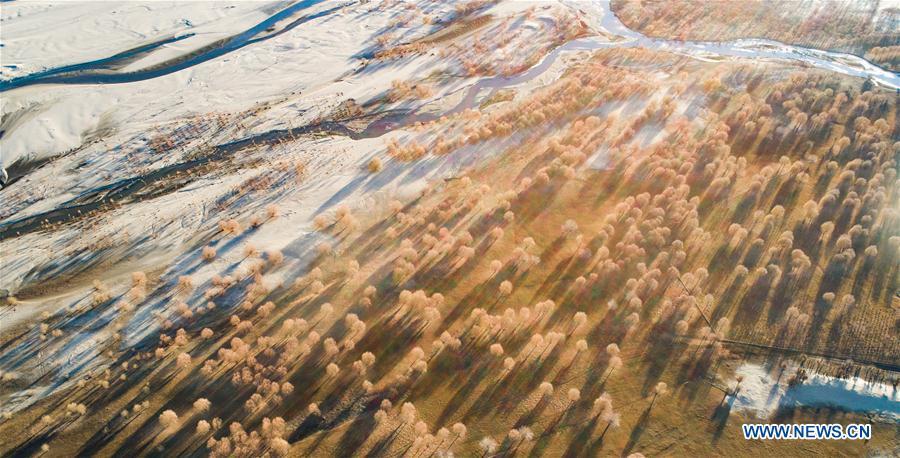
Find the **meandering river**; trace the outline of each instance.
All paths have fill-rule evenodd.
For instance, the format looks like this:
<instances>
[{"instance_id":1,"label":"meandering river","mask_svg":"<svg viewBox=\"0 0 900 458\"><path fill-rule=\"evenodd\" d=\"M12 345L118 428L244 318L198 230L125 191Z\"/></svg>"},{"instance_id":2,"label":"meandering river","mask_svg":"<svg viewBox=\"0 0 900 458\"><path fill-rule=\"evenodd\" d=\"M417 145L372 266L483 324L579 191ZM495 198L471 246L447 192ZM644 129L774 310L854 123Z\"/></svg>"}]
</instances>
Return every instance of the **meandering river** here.
<instances>
[{"instance_id":1,"label":"meandering river","mask_svg":"<svg viewBox=\"0 0 900 458\"><path fill-rule=\"evenodd\" d=\"M814 67L820 68L851 76L870 78L876 83L894 89L900 89L900 75L877 66L860 57L850 54L806 48L763 39L745 39L723 42L682 41L651 38L626 27L612 11L608 0L598 1L605 12L599 25L609 33L622 38L621 40L609 40L599 36L591 36L571 41L549 53L540 63L521 74L509 77L501 76L484 79L467 89L467 95L451 112L460 111L474 106L476 96L482 89L489 88L494 89L518 85L539 76L551 66L560 55L567 52L613 48L632 48L639 47L685 54L699 59L710 60L732 57L754 59L798 61Z\"/></svg>"},{"instance_id":2,"label":"meandering river","mask_svg":"<svg viewBox=\"0 0 900 458\"><path fill-rule=\"evenodd\" d=\"M475 97L481 89L513 86L527 81L543 73L563 52L620 47L624 48L639 47L681 53L700 59L713 60L728 57L790 60L847 75L871 79L878 84L900 91L900 75L877 66L859 56L843 53L801 47L763 39L743 39L721 42L684 41L650 38L625 26L612 11L608 0L598 0L604 12L599 25L608 32L622 39L608 40L603 37L594 36L573 40L551 52L536 66L516 76L486 78L467 89L467 95L452 112L474 106ZM338 8L333 8L298 18L276 29L279 22L320 3L325 0L302 0L284 9L244 32L212 44L190 54L149 68L123 73L110 72L103 67L123 55L44 71L0 82L0 92L20 87L39 84L113 84L140 81L162 76L194 66L254 43L280 35L310 20L329 14Z\"/></svg>"}]
</instances>

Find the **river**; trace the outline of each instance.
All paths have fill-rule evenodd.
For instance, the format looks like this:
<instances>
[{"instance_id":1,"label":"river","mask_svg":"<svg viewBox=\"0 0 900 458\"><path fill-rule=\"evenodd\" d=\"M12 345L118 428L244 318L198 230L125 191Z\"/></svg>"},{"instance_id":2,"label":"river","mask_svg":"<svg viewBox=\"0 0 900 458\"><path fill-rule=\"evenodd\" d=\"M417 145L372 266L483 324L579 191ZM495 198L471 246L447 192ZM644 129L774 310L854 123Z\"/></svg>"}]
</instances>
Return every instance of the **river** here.
<instances>
[{"instance_id":1,"label":"river","mask_svg":"<svg viewBox=\"0 0 900 458\"><path fill-rule=\"evenodd\" d=\"M497 89L517 85L528 81L540 75L549 68L561 54L568 52L614 48L633 48L638 47L684 54L702 60L711 60L716 58L731 57L755 59L798 61L812 66L855 77L870 78L876 83L892 89L900 89L900 75L877 66L860 57L849 54L794 46L771 40L759 39L745 39L723 42L682 41L651 38L626 27L612 11L608 0L598 1L604 11L600 26L606 31L624 39L611 41L599 36L591 36L571 41L549 53L540 63L521 74L509 77L499 76L481 80L467 90L466 97L450 112L457 112L474 106L475 96L484 88Z\"/></svg>"},{"instance_id":2,"label":"river","mask_svg":"<svg viewBox=\"0 0 900 458\"><path fill-rule=\"evenodd\" d=\"M877 84L900 91L900 75L877 66L858 56L849 54L794 46L771 40L759 39L744 39L722 42L685 41L660 39L648 37L625 26L612 11L608 0L598 0L598 4L603 10L600 27L621 39L609 40L601 36L591 36L570 41L548 53L538 64L519 74L511 76L495 76L481 79L472 85L458 90L466 91L460 102L447 112L438 114L414 112L392 115L367 128L366 136L377 136L402 126L418 122L428 122L445 115L451 115L477 106L480 100L478 96L484 90L494 91L523 84L543 74L564 53L613 48L644 48L683 54L697 59L710 61L723 58L738 58L768 60L783 60L799 62L815 67L855 77L870 78Z\"/></svg>"},{"instance_id":3,"label":"river","mask_svg":"<svg viewBox=\"0 0 900 458\"><path fill-rule=\"evenodd\" d=\"M683 41L651 38L626 27L611 10L608 0L598 0L598 4L604 11L599 25L608 32L623 39L610 41L598 36L594 36L573 40L549 53L538 65L518 75L510 77L499 76L483 79L467 89L466 97L450 112L457 112L474 106L474 99L481 89L513 86L527 81L543 73L562 53L618 47L625 48L639 47L685 54L701 60L712 60L725 57L756 59L797 61L816 67L855 77L870 78L877 84L900 90L900 75L877 66L858 56L849 54L790 45L767 39L743 39L721 42ZM340 7L331 8L312 15L301 17L274 31L276 24L325 0L303 0L284 9L244 32L203 48L191 54L148 68L126 73L115 73L104 71L103 65L108 65L114 57L44 71L0 82L0 92L20 87L39 84L113 84L147 80L182 70L218 57L248 45L268 39L286 32L312 19L329 14Z\"/></svg>"},{"instance_id":4,"label":"river","mask_svg":"<svg viewBox=\"0 0 900 458\"><path fill-rule=\"evenodd\" d=\"M309 15L298 18L276 29L277 24L297 13L323 2L324 0L302 0L280 11L246 31L211 44L193 52L156 65L135 71L118 73L109 71L107 67L145 53L162 45L187 38L190 34L156 42L103 59L42 71L0 82L0 93L21 87L43 84L118 84L142 81L170 74L222 56L252 44L278 36L306 22L328 14L344 6L343 4Z\"/></svg>"}]
</instances>

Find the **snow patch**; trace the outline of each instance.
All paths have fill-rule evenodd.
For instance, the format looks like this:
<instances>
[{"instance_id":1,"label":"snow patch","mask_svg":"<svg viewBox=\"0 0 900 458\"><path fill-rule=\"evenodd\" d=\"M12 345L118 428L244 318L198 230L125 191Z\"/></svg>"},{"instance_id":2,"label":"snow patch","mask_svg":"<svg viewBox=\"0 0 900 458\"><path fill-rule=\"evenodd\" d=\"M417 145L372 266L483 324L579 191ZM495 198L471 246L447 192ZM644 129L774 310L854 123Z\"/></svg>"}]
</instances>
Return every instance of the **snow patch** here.
<instances>
[{"instance_id":1,"label":"snow patch","mask_svg":"<svg viewBox=\"0 0 900 458\"><path fill-rule=\"evenodd\" d=\"M795 369L789 367L783 370L779 369L773 374L762 365L753 363L745 363L737 369L735 375L743 377L734 407L738 410L748 411L760 418L770 418L780 407L829 407L843 411L872 413L894 421L900 420L900 394L894 387L879 383L871 383L856 377L841 379L818 374L811 375L804 383L788 387L788 380ZM733 379L728 386L733 386L737 383Z\"/></svg>"}]
</instances>

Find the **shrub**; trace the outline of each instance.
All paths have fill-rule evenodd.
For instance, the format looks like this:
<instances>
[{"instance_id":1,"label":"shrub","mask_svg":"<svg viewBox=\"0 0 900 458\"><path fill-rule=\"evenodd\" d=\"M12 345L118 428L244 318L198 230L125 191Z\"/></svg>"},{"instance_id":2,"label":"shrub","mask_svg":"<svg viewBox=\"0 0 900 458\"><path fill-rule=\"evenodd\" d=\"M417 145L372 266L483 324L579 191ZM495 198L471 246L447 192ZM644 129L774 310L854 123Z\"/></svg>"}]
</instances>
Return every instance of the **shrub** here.
<instances>
[{"instance_id":1,"label":"shrub","mask_svg":"<svg viewBox=\"0 0 900 458\"><path fill-rule=\"evenodd\" d=\"M375 173L380 172L383 168L383 164L380 158L375 157L367 164L367 170L371 173Z\"/></svg>"},{"instance_id":2,"label":"shrub","mask_svg":"<svg viewBox=\"0 0 900 458\"><path fill-rule=\"evenodd\" d=\"M131 276L132 280L132 287L142 287L146 286L147 282L147 277L144 272L136 271L138 272L133 272Z\"/></svg>"}]
</instances>

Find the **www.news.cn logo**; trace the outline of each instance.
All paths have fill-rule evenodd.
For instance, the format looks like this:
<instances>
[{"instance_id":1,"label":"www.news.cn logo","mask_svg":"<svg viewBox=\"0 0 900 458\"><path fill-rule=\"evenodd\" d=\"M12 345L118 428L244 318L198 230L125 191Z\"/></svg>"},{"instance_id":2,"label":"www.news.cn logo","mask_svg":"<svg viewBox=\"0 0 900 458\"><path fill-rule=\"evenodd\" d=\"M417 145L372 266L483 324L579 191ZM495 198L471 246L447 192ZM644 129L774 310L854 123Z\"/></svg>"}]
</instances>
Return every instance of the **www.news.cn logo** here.
<instances>
[{"instance_id":1,"label":"www.news.cn logo","mask_svg":"<svg viewBox=\"0 0 900 458\"><path fill-rule=\"evenodd\" d=\"M840 424L742 424L744 438L748 440L867 440L871 438L871 424L851 424L844 426Z\"/></svg>"}]
</instances>

